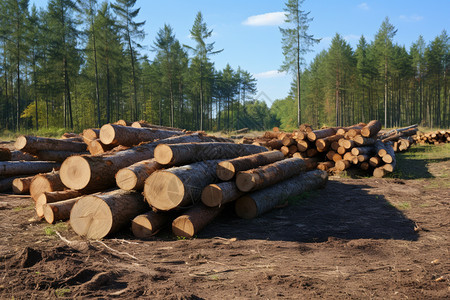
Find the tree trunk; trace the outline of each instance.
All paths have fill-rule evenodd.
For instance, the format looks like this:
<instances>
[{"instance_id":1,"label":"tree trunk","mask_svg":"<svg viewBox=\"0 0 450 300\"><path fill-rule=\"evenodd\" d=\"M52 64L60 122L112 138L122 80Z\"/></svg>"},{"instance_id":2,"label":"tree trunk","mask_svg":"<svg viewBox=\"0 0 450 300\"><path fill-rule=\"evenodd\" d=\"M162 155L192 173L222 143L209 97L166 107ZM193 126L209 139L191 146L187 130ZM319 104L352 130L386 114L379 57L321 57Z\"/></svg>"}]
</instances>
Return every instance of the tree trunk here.
<instances>
[{"instance_id":1,"label":"tree trunk","mask_svg":"<svg viewBox=\"0 0 450 300\"><path fill-rule=\"evenodd\" d=\"M209 207L217 207L222 205L236 200L245 194L239 190L234 182L230 181L231 182L223 182L215 184L211 184L205 187L202 192L201 199L203 204Z\"/></svg>"},{"instance_id":2,"label":"tree trunk","mask_svg":"<svg viewBox=\"0 0 450 300\"><path fill-rule=\"evenodd\" d=\"M196 133L194 134L179 136L160 140L151 143L145 144L126 150L110 154L95 156L83 155L85 156L72 156L65 160L61 166L61 179L64 184L71 189L91 191L100 191L114 186L116 182L114 176L119 170L140 161L153 158L154 150L158 144L186 143L187 142L223 142L227 139L206 136Z\"/></svg>"},{"instance_id":3,"label":"tree trunk","mask_svg":"<svg viewBox=\"0 0 450 300\"><path fill-rule=\"evenodd\" d=\"M47 192L62 191L66 188L62 182L60 176L59 172L50 172L48 173L35 175L33 179L30 186L30 193L31 197L35 202L37 199L43 192Z\"/></svg>"},{"instance_id":4,"label":"tree trunk","mask_svg":"<svg viewBox=\"0 0 450 300\"><path fill-rule=\"evenodd\" d=\"M49 172L53 169L60 168L61 164L55 162L39 161L11 161L7 162L0 162L0 176L28 175L36 174L44 172Z\"/></svg>"},{"instance_id":5,"label":"tree trunk","mask_svg":"<svg viewBox=\"0 0 450 300\"><path fill-rule=\"evenodd\" d=\"M100 239L121 229L125 226L130 223L131 219L142 213L149 210L149 206L143 199L142 194L119 190L114 190L110 192L101 194L84 196L76 202L71 211L70 216L70 222L72 229L79 235L91 239Z\"/></svg>"},{"instance_id":6,"label":"tree trunk","mask_svg":"<svg viewBox=\"0 0 450 300\"><path fill-rule=\"evenodd\" d=\"M255 168L260 166L269 164L284 159L283 153L279 151L269 151L271 152L266 152L249 155L241 157L238 157L234 159L221 162L217 166L216 173L219 178L224 181L231 180L239 171L243 171Z\"/></svg>"},{"instance_id":7,"label":"tree trunk","mask_svg":"<svg viewBox=\"0 0 450 300\"><path fill-rule=\"evenodd\" d=\"M53 161L62 163L64 160L71 156L75 155L88 154L86 153L75 152L67 151L62 151L44 150L40 150L35 153L39 160L44 161Z\"/></svg>"},{"instance_id":8,"label":"tree trunk","mask_svg":"<svg viewBox=\"0 0 450 300\"><path fill-rule=\"evenodd\" d=\"M42 150L61 151L82 152L87 152L87 145L83 143L69 141L64 139L58 139L41 137L27 136L23 135L18 137L14 145L17 150L21 150L25 152L31 153L35 153Z\"/></svg>"},{"instance_id":9,"label":"tree trunk","mask_svg":"<svg viewBox=\"0 0 450 300\"><path fill-rule=\"evenodd\" d=\"M269 151L265 147L248 144L218 143L184 143L182 144L160 144L155 148L154 157L157 162L163 165L168 165L172 166L177 165L183 165L205 160L228 159Z\"/></svg>"},{"instance_id":10,"label":"tree trunk","mask_svg":"<svg viewBox=\"0 0 450 300\"><path fill-rule=\"evenodd\" d=\"M136 216L132 221L131 228L134 235L138 238L142 239L146 239L150 238L159 232L163 228L170 224L170 221L174 219L174 214L165 212L158 212L150 211L146 213Z\"/></svg>"},{"instance_id":11,"label":"tree trunk","mask_svg":"<svg viewBox=\"0 0 450 300\"><path fill-rule=\"evenodd\" d=\"M73 207L82 197L77 197L79 198L70 199L52 203L45 204L43 207L44 215L43 215L45 219L48 223L53 224L59 221L67 221L70 217L71 211Z\"/></svg>"},{"instance_id":12,"label":"tree trunk","mask_svg":"<svg viewBox=\"0 0 450 300\"><path fill-rule=\"evenodd\" d=\"M35 205L35 209L37 214L40 218L44 217L44 208L46 204L48 204L58 202L69 199L80 197L84 194L80 192L72 190L63 190L65 191L60 191L42 192L37 198Z\"/></svg>"},{"instance_id":13,"label":"tree trunk","mask_svg":"<svg viewBox=\"0 0 450 300\"><path fill-rule=\"evenodd\" d=\"M187 211L182 215L175 219L172 223L172 231L175 236L190 238L194 236L200 231L216 217L221 213L224 207L208 207L200 203Z\"/></svg>"},{"instance_id":14,"label":"tree trunk","mask_svg":"<svg viewBox=\"0 0 450 300\"><path fill-rule=\"evenodd\" d=\"M124 190L143 190L146 179L154 172L164 167L156 162L155 159L146 160L140 161L118 171L115 176L117 186Z\"/></svg>"},{"instance_id":15,"label":"tree trunk","mask_svg":"<svg viewBox=\"0 0 450 300\"><path fill-rule=\"evenodd\" d=\"M29 177L19 178L15 178L12 183L12 189L14 194L25 194L29 193L30 189L31 182L34 177L35 176L31 176Z\"/></svg>"},{"instance_id":16,"label":"tree trunk","mask_svg":"<svg viewBox=\"0 0 450 300\"><path fill-rule=\"evenodd\" d=\"M264 188L296 175L297 175L306 170L306 164L304 160L297 158L290 158L257 168L246 171L239 172L236 177L236 184L239 190L246 192L252 191Z\"/></svg>"},{"instance_id":17,"label":"tree trunk","mask_svg":"<svg viewBox=\"0 0 450 300\"><path fill-rule=\"evenodd\" d=\"M379 131L381 130L382 126L381 122L380 122L377 120L372 120L364 127L363 127L361 131L361 135L364 137L372 137L376 136Z\"/></svg>"},{"instance_id":18,"label":"tree trunk","mask_svg":"<svg viewBox=\"0 0 450 300\"><path fill-rule=\"evenodd\" d=\"M328 176L326 172L319 170L314 170L294 177L262 190L257 191L245 196L244 196L237 200L235 207L236 214L241 218L250 219L254 218L270 210L275 207L284 203L289 197L301 195L304 192L324 187L328 179Z\"/></svg>"},{"instance_id":19,"label":"tree trunk","mask_svg":"<svg viewBox=\"0 0 450 300\"><path fill-rule=\"evenodd\" d=\"M182 135L185 133L178 131L174 131L164 130L145 128L136 128L127 126L123 126L110 124L106 124L101 127L100 132L100 138L101 142L107 145L112 144L117 145L132 146L140 144L142 142L147 142L167 138L174 136Z\"/></svg>"},{"instance_id":20,"label":"tree trunk","mask_svg":"<svg viewBox=\"0 0 450 300\"><path fill-rule=\"evenodd\" d=\"M216 171L216 167L220 160L209 160L179 167L175 167L168 169L154 172L145 182L144 195L149 204L156 209L165 211L180 207L185 207L197 203L200 199L203 188L212 183L217 182Z\"/></svg>"},{"instance_id":21,"label":"tree trunk","mask_svg":"<svg viewBox=\"0 0 450 300\"><path fill-rule=\"evenodd\" d=\"M358 146L367 146L375 144L375 142L378 141L374 138L370 138L364 137L360 135L358 135L353 138L353 139Z\"/></svg>"}]
</instances>

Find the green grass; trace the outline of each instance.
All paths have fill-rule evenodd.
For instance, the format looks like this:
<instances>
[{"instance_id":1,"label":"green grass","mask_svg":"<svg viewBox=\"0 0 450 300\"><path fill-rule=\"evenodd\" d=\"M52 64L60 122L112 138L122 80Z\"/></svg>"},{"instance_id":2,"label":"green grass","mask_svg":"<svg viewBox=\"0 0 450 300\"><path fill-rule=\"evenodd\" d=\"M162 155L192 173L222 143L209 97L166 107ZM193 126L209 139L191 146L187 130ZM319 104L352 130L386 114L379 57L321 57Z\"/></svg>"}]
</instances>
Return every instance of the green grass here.
<instances>
[{"instance_id":1,"label":"green grass","mask_svg":"<svg viewBox=\"0 0 450 300\"><path fill-rule=\"evenodd\" d=\"M67 223L63 222L60 222L53 225L49 225L44 228L44 231L45 235L50 236L56 235L56 231L60 232L69 230L68 229L68 227Z\"/></svg>"},{"instance_id":2,"label":"green grass","mask_svg":"<svg viewBox=\"0 0 450 300\"><path fill-rule=\"evenodd\" d=\"M68 288L60 288L55 290L55 294L57 298L64 298L65 296L65 294L69 293L72 291Z\"/></svg>"},{"instance_id":3,"label":"green grass","mask_svg":"<svg viewBox=\"0 0 450 300\"><path fill-rule=\"evenodd\" d=\"M395 206L395 207L401 210L406 210L411 208L411 206L409 202L401 202L393 205Z\"/></svg>"},{"instance_id":4,"label":"green grass","mask_svg":"<svg viewBox=\"0 0 450 300\"><path fill-rule=\"evenodd\" d=\"M70 129L59 128L53 127L49 127L51 128L42 128L37 131L32 129L24 130L23 130L19 132L15 132L7 130L0 131L0 140L7 141L15 140L18 136L23 135L30 135L46 137L60 138L64 132L70 132Z\"/></svg>"}]
</instances>

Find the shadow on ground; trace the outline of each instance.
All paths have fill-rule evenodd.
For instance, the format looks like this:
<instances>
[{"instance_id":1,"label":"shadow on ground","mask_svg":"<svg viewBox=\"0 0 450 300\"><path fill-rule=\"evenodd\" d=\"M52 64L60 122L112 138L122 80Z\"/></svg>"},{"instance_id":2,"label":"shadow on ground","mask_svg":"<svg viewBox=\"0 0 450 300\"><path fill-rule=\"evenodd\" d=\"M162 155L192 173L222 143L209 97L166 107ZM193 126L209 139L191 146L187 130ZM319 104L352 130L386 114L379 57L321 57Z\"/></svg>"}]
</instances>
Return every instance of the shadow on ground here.
<instances>
[{"instance_id":1,"label":"shadow on ground","mask_svg":"<svg viewBox=\"0 0 450 300\"><path fill-rule=\"evenodd\" d=\"M258 218L250 220L245 220L225 214L198 234L198 238L209 238L218 236L226 238L280 240L284 241L315 242L325 241L330 237L346 239L394 239L415 241L419 237L414 230L414 222L405 217L401 211L394 207L382 195L373 195L366 192L371 188L366 185L345 184L337 181L329 181L326 188L292 200L289 206L280 209L276 209Z\"/></svg>"}]
</instances>

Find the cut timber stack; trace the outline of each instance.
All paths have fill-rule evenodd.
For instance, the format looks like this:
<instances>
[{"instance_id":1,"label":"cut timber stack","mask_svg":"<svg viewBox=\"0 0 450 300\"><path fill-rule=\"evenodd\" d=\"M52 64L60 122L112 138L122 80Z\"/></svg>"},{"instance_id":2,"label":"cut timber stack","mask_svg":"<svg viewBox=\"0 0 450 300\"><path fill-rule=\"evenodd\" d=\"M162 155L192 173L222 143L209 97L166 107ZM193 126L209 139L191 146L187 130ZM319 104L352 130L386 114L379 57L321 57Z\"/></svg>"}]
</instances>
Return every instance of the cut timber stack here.
<instances>
[{"instance_id":1,"label":"cut timber stack","mask_svg":"<svg viewBox=\"0 0 450 300\"><path fill-rule=\"evenodd\" d=\"M431 132L424 133L422 132L418 132L416 136L413 137L415 141L416 142L420 144L432 144L436 145L444 143L449 143L450 141L450 129L446 129L448 130L439 130Z\"/></svg>"}]
</instances>

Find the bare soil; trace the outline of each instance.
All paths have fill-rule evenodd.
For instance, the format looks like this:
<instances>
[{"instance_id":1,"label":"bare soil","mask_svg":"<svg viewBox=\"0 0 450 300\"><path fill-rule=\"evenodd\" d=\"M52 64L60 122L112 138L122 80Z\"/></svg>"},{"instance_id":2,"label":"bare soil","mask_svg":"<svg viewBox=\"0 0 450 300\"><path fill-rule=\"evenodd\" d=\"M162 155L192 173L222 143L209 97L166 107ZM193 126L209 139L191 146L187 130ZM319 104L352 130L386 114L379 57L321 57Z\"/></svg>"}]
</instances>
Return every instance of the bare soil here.
<instances>
[{"instance_id":1,"label":"bare soil","mask_svg":"<svg viewBox=\"0 0 450 300\"><path fill-rule=\"evenodd\" d=\"M331 178L326 188L291 200L287 207L279 208L254 220L239 220L230 209L192 240L177 239L168 231L160 232L154 239L145 241L135 239L128 229L101 241L86 241L77 236L67 223L51 225L34 218L33 201L29 197L10 195L0 195L0 299L88 298L199 299L247 299L251 298L324 299L445 299L450 293L449 231L450 215L450 196L449 179L450 161L447 159L424 164L428 175L418 179Z\"/></svg>"}]
</instances>

